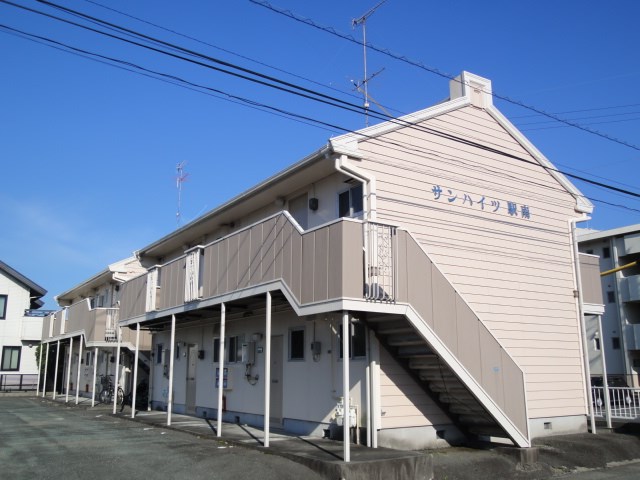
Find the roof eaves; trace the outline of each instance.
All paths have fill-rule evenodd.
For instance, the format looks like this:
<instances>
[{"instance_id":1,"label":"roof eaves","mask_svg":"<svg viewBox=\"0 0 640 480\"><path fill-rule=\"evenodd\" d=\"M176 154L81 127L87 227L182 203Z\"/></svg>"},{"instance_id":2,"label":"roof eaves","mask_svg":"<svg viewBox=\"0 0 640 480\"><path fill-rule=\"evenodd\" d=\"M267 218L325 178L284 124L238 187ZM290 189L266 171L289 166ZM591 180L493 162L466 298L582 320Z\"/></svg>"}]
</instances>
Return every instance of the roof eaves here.
<instances>
[{"instance_id":1,"label":"roof eaves","mask_svg":"<svg viewBox=\"0 0 640 480\"><path fill-rule=\"evenodd\" d=\"M47 290L20 273L5 263L0 260L0 270L11 276L18 281L30 289L30 291L40 297L46 295Z\"/></svg>"}]
</instances>

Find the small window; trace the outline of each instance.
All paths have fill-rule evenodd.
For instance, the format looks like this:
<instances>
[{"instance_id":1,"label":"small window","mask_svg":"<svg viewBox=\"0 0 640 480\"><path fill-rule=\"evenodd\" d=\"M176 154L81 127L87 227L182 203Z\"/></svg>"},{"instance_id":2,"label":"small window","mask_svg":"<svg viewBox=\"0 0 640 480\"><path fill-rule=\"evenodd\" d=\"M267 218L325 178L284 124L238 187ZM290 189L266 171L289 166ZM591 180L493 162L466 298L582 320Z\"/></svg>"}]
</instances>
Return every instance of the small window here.
<instances>
[{"instance_id":1,"label":"small window","mask_svg":"<svg viewBox=\"0 0 640 480\"><path fill-rule=\"evenodd\" d=\"M289 334L289 360L305 360L305 331L304 327L299 327L290 329Z\"/></svg>"},{"instance_id":2,"label":"small window","mask_svg":"<svg viewBox=\"0 0 640 480\"><path fill-rule=\"evenodd\" d=\"M364 324L357 322L351 324L350 358L361 358L366 356L366 330ZM338 335L340 358L343 358L342 339L342 329L340 328Z\"/></svg>"},{"instance_id":3,"label":"small window","mask_svg":"<svg viewBox=\"0 0 640 480\"><path fill-rule=\"evenodd\" d=\"M592 249L587 249L585 253L588 254L592 254L590 255L594 254L594 250Z\"/></svg>"},{"instance_id":4,"label":"small window","mask_svg":"<svg viewBox=\"0 0 640 480\"><path fill-rule=\"evenodd\" d=\"M607 291L607 299L608 303L615 303L616 299L615 298L615 293L612 291Z\"/></svg>"},{"instance_id":5,"label":"small window","mask_svg":"<svg viewBox=\"0 0 640 480\"><path fill-rule=\"evenodd\" d=\"M2 356L1 369L4 371L19 371L20 367L21 346L4 346L2 352Z\"/></svg>"},{"instance_id":6,"label":"small window","mask_svg":"<svg viewBox=\"0 0 640 480\"><path fill-rule=\"evenodd\" d=\"M353 217L363 213L363 187L361 183L359 185L352 187L348 190L340 193L338 197L338 201L339 217Z\"/></svg>"},{"instance_id":7,"label":"small window","mask_svg":"<svg viewBox=\"0 0 640 480\"><path fill-rule=\"evenodd\" d=\"M233 336L228 338L228 355L227 362L232 363L238 362L241 357L241 351L239 354L238 349L240 346L238 336Z\"/></svg>"},{"instance_id":8,"label":"small window","mask_svg":"<svg viewBox=\"0 0 640 480\"><path fill-rule=\"evenodd\" d=\"M93 356L93 352L89 351L85 353L85 366L93 366L93 361L92 363Z\"/></svg>"},{"instance_id":9,"label":"small window","mask_svg":"<svg viewBox=\"0 0 640 480\"><path fill-rule=\"evenodd\" d=\"M620 338L618 337L612 337L612 348L615 350L619 350L620 348Z\"/></svg>"},{"instance_id":10,"label":"small window","mask_svg":"<svg viewBox=\"0 0 640 480\"><path fill-rule=\"evenodd\" d=\"M163 344L157 344L156 347L156 364L162 364L163 358Z\"/></svg>"},{"instance_id":11,"label":"small window","mask_svg":"<svg viewBox=\"0 0 640 480\"><path fill-rule=\"evenodd\" d=\"M6 319L6 311L8 296L6 295L0 295L0 319Z\"/></svg>"},{"instance_id":12,"label":"small window","mask_svg":"<svg viewBox=\"0 0 640 480\"><path fill-rule=\"evenodd\" d=\"M219 363L220 343L220 339L218 338L214 338L213 343L213 362L215 363Z\"/></svg>"},{"instance_id":13,"label":"small window","mask_svg":"<svg viewBox=\"0 0 640 480\"><path fill-rule=\"evenodd\" d=\"M599 351L601 349L600 340L599 338L595 338L594 341L595 346L595 350Z\"/></svg>"},{"instance_id":14,"label":"small window","mask_svg":"<svg viewBox=\"0 0 640 480\"><path fill-rule=\"evenodd\" d=\"M603 247L602 252L602 257L605 258L610 258L610 248L608 247Z\"/></svg>"}]
</instances>

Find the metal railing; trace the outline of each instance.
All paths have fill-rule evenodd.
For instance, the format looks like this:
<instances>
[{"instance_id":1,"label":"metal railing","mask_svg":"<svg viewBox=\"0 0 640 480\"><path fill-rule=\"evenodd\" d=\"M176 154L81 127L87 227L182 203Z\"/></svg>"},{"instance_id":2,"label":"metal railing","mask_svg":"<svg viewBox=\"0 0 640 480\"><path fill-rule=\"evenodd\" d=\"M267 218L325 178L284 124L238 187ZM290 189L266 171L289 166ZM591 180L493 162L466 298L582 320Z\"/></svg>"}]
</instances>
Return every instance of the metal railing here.
<instances>
[{"instance_id":1,"label":"metal railing","mask_svg":"<svg viewBox=\"0 0 640 480\"><path fill-rule=\"evenodd\" d=\"M397 229L393 226L371 222L364 223L365 258L365 298L371 300L393 302L396 298Z\"/></svg>"},{"instance_id":2,"label":"metal railing","mask_svg":"<svg viewBox=\"0 0 640 480\"><path fill-rule=\"evenodd\" d=\"M38 375L36 374L0 374L0 391L6 392L17 391L29 391L37 389Z\"/></svg>"},{"instance_id":3,"label":"metal railing","mask_svg":"<svg viewBox=\"0 0 640 480\"><path fill-rule=\"evenodd\" d=\"M611 416L612 419L640 420L640 388L622 387L608 387ZM598 417L606 418L606 400L604 391L604 387L592 387L594 415Z\"/></svg>"}]
</instances>

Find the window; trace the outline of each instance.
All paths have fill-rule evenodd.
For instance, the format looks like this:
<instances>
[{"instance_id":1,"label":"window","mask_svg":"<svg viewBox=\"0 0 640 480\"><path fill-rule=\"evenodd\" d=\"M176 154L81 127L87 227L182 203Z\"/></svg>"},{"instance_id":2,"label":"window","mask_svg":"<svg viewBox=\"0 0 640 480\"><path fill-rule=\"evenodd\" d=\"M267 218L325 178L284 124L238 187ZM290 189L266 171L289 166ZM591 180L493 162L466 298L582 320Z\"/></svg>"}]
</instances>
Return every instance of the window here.
<instances>
[{"instance_id":1,"label":"window","mask_svg":"<svg viewBox=\"0 0 640 480\"><path fill-rule=\"evenodd\" d=\"M227 360L229 363L233 363L238 362L241 357L241 352L239 355L238 349L240 346L238 336L233 336L228 338L228 353Z\"/></svg>"},{"instance_id":2,"label":"window","mask_svg":"<svg viewBox=\"0 0 640 480\"><path fill-rule=\"evenodd\" d=\"M616 350L619 350L620 348L620 338L618 337L612 337L612 348Z\"/></svg>"},{"instance_id":3,"label":"window","mask_svg":"<svg viewBox=\"0 0 640 480\"><path fill-rule=\"evenodd\" d=\"M603 247L602 252L602 257L605 258L610 258L610 248L608 247Z\"/></svg>"},{"instance_id":4,"label":"window","mask_svg":"<svg viewBox=\"0 0 640 480\"><path fill-rule=\"evenodd\" d=\"M220 339L218 338L214 338L213 343L213 362L215 363L219 363L220 343Z\"/></svg>"},{"instance_id":5,"label":"window","mask_svg":"<svg viewBox=\"0 0 640 480\"><path fill-rule=\"evenodd\" d=\"M366 330L364 324L359 322L353 322L351 325L350 358L361 358L366 356ZM340 358L343 358L342 339L342 329L340 328L338 335L340 354Z\"/></svg>"},{"instance_id":6,"label":"window","mask_svg":"<svg viewBox=\"0 0 640 480\"><path fill-rule=\"evenodd\" d=\"M8 296L6 295L0 295L0 319L6 319L6 312L7 302Z\"/></svg>"},{"instance_id":7,"label":"window","mask_svg":"<svg viewBox=\"0 0 640 480\"><path fill-rule=\"evenodd\" d=\"M612 291L607 291L607 299L608 303L615 303L615 293Z\"/></svg>"},{"instance_id":8,"label":"window","mask_svg":"<svg viewBox=\"0 0 640 480\"><path fill-rule=\"evenodd\" d=\"M163 354L163 344L157 344L156 347L156 364L161 364L163 359L162 360Z\"/></svg>"},{"instance_id":9,"label":"window","mask_svg":"<svg viewBox=\"0 0 640 480\"><path fill-rule=\"evenodd\" d=\"M85 365L88 366L93 366L93 361L92 363L93 357L93 352L89 351L88 350L85 354Z\"/></svg>"},{"instance_id":10,"label":"window","mask_svg":"<svg viewBox=\"0 0 640 480\"><path fill-rule=\"evenodd\" d=\"M352 217L362 213L363 211L363 188L362 183L358 185L350 188L350 189L339 194L338 199L339 217Z\"/></svg>"},{"instance_id":11,"label":"window","mask_svg":"<svg viewBox=\"0 0 640 480\"><path fill-rule=\"evenodd\" d=\"M595 338L594 340L595 346L595 348L598 352L601 348L600 344L600 340L599 338Z\"/></svg>"},{"instance_id":12,"label":"window","mask_svg":"<svg viewBox=\"0 0 640 480\"><path fill-rule=\"evenodd\" d=\"M585 253L588 254L592 254L590 255L594 254L594 250L592 249L587 249Z\"/></svg>"},{"instance_id":13,"label":"window","mask_svg":"<svg viewBox=\"0 0 640 480\"><path fill-rule=\"evenodd\" d=\"M1 369L5 371L18 371L20 367L21 346L4 346L2 352L2 358Z\"/></svg>"},{"instance_id":14,"label":"window","mask_svg":"<svg viewBox=\"0 0 640 480\"><path fill-rule=\"evenodd\" d=\"M305 338L305 331L304 327L297 327L289 330L289 360L304 360L305 356L304 352Z\"/></svg>"}]
</instances>

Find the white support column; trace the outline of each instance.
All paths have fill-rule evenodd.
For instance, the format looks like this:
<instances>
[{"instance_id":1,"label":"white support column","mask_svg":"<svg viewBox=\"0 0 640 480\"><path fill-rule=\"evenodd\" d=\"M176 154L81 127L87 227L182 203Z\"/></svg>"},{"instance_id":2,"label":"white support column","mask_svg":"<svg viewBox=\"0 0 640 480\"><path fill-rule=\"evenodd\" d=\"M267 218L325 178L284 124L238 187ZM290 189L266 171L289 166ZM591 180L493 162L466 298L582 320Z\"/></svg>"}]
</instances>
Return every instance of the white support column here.
<instances>
[{"instance_id":1,"label":"white support column","mask_svg":"<svg viewBox=\"0 0 640 480\"><path fill-rule=\"evenodd\" d=\"M60 339L57 342L56 356L55 369L54 375L53 396L54 401L56 397L57 379L59 361Z\"/></svg>"},{"instance_id":2,"label":"white support column","mask_svg":"<svg viewBox=\"0 0 640 480\"><path fill-rule=\"evenodd\" d=\"M374 332L370 331L370 351L371 361L370 365L371 383L371 420L372 436L371 440L372 444L372 448L378 448L378 435L379 423L380 401L379 362L380 355L379 344Z\"/></svg>"},{"instance_id":3,"label":"white support column","mask_svg":"<svg viewBox=\"0 0 640 480\"><path fill-rule=\"evenodd\" d=\"M343 346L343 399L344 404L343 427L343 458L344 462L350 462L350 387L349 370L350 364L349 360L350 354L350 328L349 313L346 311L343 312L342 338Z\"/></svg>"},{"instance_id":4,"label":"white support column","mask_svg":"<svg viewBox=\"0 0 640 480\"><path fill-rule=\"evenodd\" d=\"M70 339L68 359L66 378L65 401L65 403L68 403L69 399L70 380L71 370L72 357L73 343L73 338L71 337Z\"/></svg>"},{"instance_id":5,"label":"white support column","mask_svg":"<svg viewBox=\"0 0 640 480\"><path fill-rule=\"evenodd\" d=\"M46 345L45 366L42 396L44 398L46 394L46 386L48 367L48 359L49 355L50 343L47 342L47 343L43 345Z\"/></svg>"},{"instance_id":6,"label":"white support column","mask_svg":"<svg viewBox=\"0 0 640 480\"><path fill-rule=\"evenodd\" d=\"M38 367L38 374L37 381L36 396L39 396L42 366L42 360L43 352L42 352L44 344L41 343L40 346L39 356Z\"/></svg>"},{"instance_id":7,"label":"white support column","mask_svg":"<svg viewBox=\"0 0 640 480\"><path fill-rule=\"evenodd\" d=\"M77 367L76 390L75 402L76 406L79 402L80 380L80 374L82 361L83 347L83 339L82 334L79 338L79 350Z\"/></svg>"},{"instance_id":8,"label":"white support column","mask_svg":"<svg viewBox=\"0 0 640 480\"><path fill-rule=\"evenodd\" d=\"M141 323L137 323L136 330L136 346L134 362L134 371L133 376L132 395L131 418L135 418L136 408L137 382L138 371L139 351L140 324Z\"/></svg>"},{"instance_id":9,"label":"white support column","mask_svg":"<svg viewBox=\"0 0 640 480\"><path fill-rule=\"evenodd\" d=\"M218 381L218 390L217 413L217 430L216 428L217 437L221 437L223 397L224 383L224 377L225 337L226 307L224 303L221 303L221 310L220 337L219 340L219 357L218 362L219 366Z\"/></svg>"},{"instance_id":10,"label":"white support column","mask_svg":"<svg viewBox=\"0 0 640 480\"><path fill-rule=\"evenodd\" d=\"M167 411L167 426L171 426L171 418L173 403L173 386L174 368L175 346L175 326L176 320L175 315L172 315L171 329L170 346L170 353L171 351L169 370L168 402Z\"/></svg>"},{"instance_id":11,"label":"white support column","mask_svg":"<svg viewBox=\"0 0 640 480\"><path fill-rule=\"evenodd\" d=\"M96 388L97 367L99 350L96 346L94 351L93 366L93 373L92 394L92 401L91 406L93 407L95 406Z\"/></svg>"},{"instance_id":12,"label":"white support column","mask_svg":"<svg viewBox=\"0 0 640 480\"><path fill-rule=\"evenodd\" d=\"M603 336L602 332L602 328L601 315L597 315L598 336L600 340L600 345L601 359L603 375L603 392L605 404L606 418L606 424L608 429L612 429L611 409L611 405L608 386L608 379L606 362L605 355L605 345Z\"/></svg>"},{"instance_id":13,"label":"white support column","mask_svg":"<svg viewBox=\"0 0 640 480\"><path fill-rule=\"evenodd\" d=\"M117 341L116 356L115 379L113 389L113 408L112 413L116 414L117 409L118 393L119 383L120 363L121 342L122 332L122 328L118 326L117 331Z\"/></svg>"},{"instance_id":14,"label":"white support column","mask_svg":"<svg viewBox=\"0 0 640 480\"><path fill-rule=\"evenodd\" d=\"M265 338L265 369L264 380L265 384L264 399L264 436L263 447L269 447L270 435L270 394L271 374L270 370L271 354L271 296L270 292L266 292L266 315Z\"/></svg>"}]
</instances>

